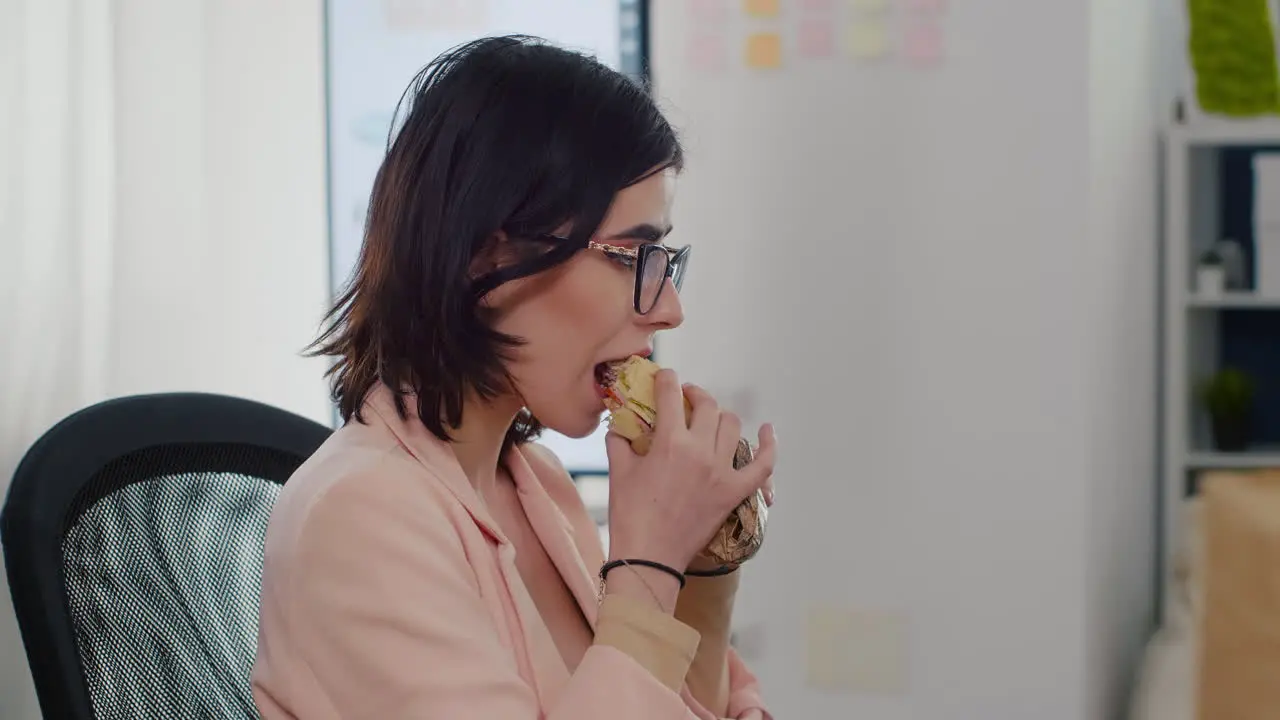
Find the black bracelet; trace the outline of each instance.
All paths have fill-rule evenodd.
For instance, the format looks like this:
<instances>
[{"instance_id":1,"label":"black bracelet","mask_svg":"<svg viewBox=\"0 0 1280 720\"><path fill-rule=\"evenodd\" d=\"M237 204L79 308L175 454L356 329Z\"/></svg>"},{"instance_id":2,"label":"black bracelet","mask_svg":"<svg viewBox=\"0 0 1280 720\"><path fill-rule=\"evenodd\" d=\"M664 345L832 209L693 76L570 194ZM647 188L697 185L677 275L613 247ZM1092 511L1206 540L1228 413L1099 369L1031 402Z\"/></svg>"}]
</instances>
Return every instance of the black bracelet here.
<instances>
[{"instance_id":1,"label":"black bracelet","mask_svg":"<svg viewBox=\"0 0 1280 720\"><path fill-rule=\"evenodd\" d=\"M722 565L720 567L708 570L686 570L685 575L692 577L717 577L727 575L737 571L742 566L738 565Z\"/></svg>"},{"instance_id":2,"label":"black bracelet","mask_svg":"<svg viewBox=\"0 0 1280 720\"><path fill-rule=\"evenodd\" d=\"M647 567L663 572L677 579L681 590L685 587L686 581L685 574L665 564L642 559L619 559L605 563L601 568L599 576L602 581L606 580L607 573L619 567L633 565Z\"/></svg>"}]
</instances>

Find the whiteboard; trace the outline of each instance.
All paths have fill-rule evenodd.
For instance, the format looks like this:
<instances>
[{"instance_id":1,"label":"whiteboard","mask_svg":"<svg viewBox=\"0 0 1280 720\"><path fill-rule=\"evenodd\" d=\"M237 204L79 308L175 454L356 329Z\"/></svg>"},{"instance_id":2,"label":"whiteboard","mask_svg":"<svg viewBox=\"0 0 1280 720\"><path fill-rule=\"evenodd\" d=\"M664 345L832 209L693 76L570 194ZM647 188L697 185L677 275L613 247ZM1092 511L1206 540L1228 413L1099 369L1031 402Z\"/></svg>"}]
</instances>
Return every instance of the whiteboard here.
<instances>
[{"instance_id":1,"label":"whiteboard","mask_svg":"<svg viewBox=\"0 0 1280 720\"><path fill-rule=\"evenodd\" d=\"M562 46L592 54L610 66L633 74L643 67L641 0L343 0L326 0L326 43L331 287L336 297L349 277L359 253L370 190L384 153L393 113L406 86L423 66L446 50L479 37L515 33L540 36ZM543 438L572 472L607 468L602 431L578 442L552 432Z\"/></svg>"}]
</instances>

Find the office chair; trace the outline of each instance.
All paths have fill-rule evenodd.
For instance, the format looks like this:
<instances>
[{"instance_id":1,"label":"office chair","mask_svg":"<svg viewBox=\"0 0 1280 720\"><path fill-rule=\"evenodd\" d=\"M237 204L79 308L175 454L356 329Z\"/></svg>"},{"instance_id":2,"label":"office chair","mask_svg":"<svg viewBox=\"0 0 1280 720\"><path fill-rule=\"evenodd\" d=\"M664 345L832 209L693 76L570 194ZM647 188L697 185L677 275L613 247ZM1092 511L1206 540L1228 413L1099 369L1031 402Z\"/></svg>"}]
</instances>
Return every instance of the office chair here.
<instances>
[{"instance_id":1,"label":"office chair","mask_svg":"<svg viewBox=\"0 0 1280 720\"><path fill-rule=\"evenodd\" d=\"M206 394L162 394L109 400L71 415L44 434L26 453L16 471L0 519L0 533L14 607L44 717L71 720L217 718L257 718L248 683L255 653L265 530L274 501L287 477L331 434L329 428L285 411L247 400Z\"/></svg>"}]
</instances>

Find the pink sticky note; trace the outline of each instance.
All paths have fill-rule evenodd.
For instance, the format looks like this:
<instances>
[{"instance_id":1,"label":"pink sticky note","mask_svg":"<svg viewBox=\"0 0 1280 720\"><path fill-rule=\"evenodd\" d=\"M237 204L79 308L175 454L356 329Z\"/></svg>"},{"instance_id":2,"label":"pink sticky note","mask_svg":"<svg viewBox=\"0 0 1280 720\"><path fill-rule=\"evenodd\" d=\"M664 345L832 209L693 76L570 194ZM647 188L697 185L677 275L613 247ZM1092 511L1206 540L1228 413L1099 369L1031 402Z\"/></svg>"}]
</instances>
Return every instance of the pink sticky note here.
<instances>
[{"instance_id":1,"label":"pink sticky note","mask_svg":"<svg viewBox=\"0 0 1280 720\"><path fill-rule=\"evenodd\" d=\"M943 50L943 34L937 23L917 21L907 27L905 35L904 52L907 58L912 64L920 66L932 65L940 62Z\"/></svg>"},{"instance_id":2,"label":"pink sticky note","mask_svg":"<svg viewBox=\"0 0 1280 720\"><path fill-rule=\"evenodd\" d=\"M812 13L831 13L834 9L834 0L801 0L800 5L801 12Z\"/></svg>"},{"instance_id":3,"label":"pink sticky note","mask_svg":"<svg viewBox=\"0 0 1280 720\"><path fill-rule=\"evenodd\" d=\"M904 4L906 9L912 11L917 12L940 13L946 9L946 0L901 0Z\"/></svg>"},{"instance_id":4,"label":"pink sticky note","mask_svg":"<svg viewBox=\"0 0 1280 720\"><path fill-rule=\"evenodd\" d=\"M708 33L696 33L689 38L686 50L687 62L693 70L705 72L719 72L724 70L728 53L726 40L723 35Z\"/></svg>"},{"instance_id":5,"label":"pink sticky note","mask_svg":"<svg viewBox=\"0 0 1280 720\"><path fill-rule=\"evenodd\" d=\"M728 0L685 0L689 18L693 23L701 25L723 25L728 19Z\"/></svg>"},{"instance_id":6,"label":"pink sticky note","mask_svg":"<svg viewBox=\"0 0 1280 720\"><path fill-rule=\"evenodd\" d=\"M830 23L824 20L807 20L802 22L798 30L797 43L797 51L801 56L817 58L831 56L834 52L834 31Z\"/></svg>"}]
</instances>

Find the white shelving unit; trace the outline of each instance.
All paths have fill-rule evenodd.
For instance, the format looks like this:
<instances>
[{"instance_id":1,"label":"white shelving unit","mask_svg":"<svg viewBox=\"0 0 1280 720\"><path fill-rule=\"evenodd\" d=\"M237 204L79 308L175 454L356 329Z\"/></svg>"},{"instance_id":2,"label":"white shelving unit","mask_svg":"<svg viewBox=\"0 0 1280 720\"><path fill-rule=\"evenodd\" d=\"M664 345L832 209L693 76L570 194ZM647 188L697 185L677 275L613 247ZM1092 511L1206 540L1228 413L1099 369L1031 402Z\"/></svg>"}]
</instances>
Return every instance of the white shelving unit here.
<instances>
[{"instance_id":1,"label":"white shelving unit","mask_svg":"<svg viewBox=\"0 0 1280 720\"><path fill-rule=\"evenodd\" d=\"M1253 448L1239 453L1224 453L1213 450L1208 420L1193 398L1196 382L1216 370L1218 361L1218 325L1221 311L1280 311L1280 297L1264 297L1248 292L1230 292L1211 297L1196 295L1193 290L1195 262L1201 253L1222 237L1219 227L1219 162L1222 149L1243 146L1280 146L1280 118L1239 121L1201 120L1169 127L1164 137L1163 240L1163 352L1161 454L1162 508L1162 585L1172 577L1173 549L1177 547L1183 515L1181 504L1198 473L1208 470L1280 467L1280 448Z\"/></svg>"},{"instance_id":2,"label":"white shelving unit","mask_svg":"<svg viewBox=\"0 0 1280 720\"><path fill-rule=\"evenodd\" d=\"M1186 305L1190 308L1215 309L1219 310L1232 309L1280 309L1280 298L1260 296L1250 292L1229 292L1217 297L1205 297L1190 295L1186 298Z\"/></svg>"},{"instance_id":3,"label":"white shelving unit","mask_svg":"<svg viewBox=\"0 0 1280 720\"><path fill-rule=\"evenodd\" d=\"M1280 467L1280 450L1269 449L1235 453L1228 453L1209 451L1193 451L1186 454L1182 463L1184 470L1193 471L1211 469L1251 469Z\"/></svg>"},{"instance_id":4,"label":"white shelving unit","mask_svg":"<svg viewBox=\"0 0 1280 720\"><path fill-rule=\"evenodd\" d=\"M1241 120L1213 119L1200 119L1190 122L1171 126L1166 134L1169 141L1170 149L1175 145L1185 147L1214 148L1234 146L1280 145L1280 118L1265 118Z\"/></svg>"}]
</instances>

